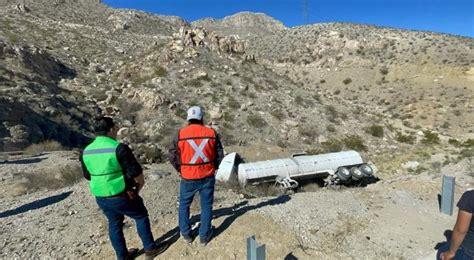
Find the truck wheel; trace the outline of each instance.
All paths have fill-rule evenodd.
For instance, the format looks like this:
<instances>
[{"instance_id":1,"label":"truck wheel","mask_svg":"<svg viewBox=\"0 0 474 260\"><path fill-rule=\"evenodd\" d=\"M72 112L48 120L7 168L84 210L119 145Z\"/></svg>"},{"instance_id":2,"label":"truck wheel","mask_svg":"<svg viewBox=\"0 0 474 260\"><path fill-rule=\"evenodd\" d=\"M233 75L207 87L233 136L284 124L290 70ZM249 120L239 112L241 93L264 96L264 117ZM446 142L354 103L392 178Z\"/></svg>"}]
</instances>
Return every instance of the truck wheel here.
<instances>
[{"instance_id":1,"label":"truck wheel","mask_svg":"<svg viewBox=\"0 0 474 260\"><path fill-rule=\"evenodd\" d=\"M359 166L359 170L363 173L365 177L369 177L373 176L373 171L372 167L367 164L363 164Z\"/></svg>"},{"instance_id":2,"label":"truck wheel","mask_svg":"<svg viewBox=\"0 0 474 260\"><path fill-rule=\"evenodd\" d=\"M336 174L338 178L342 181L346 181L350 179L351 178L351 174L348 168L346 167L341 167L337 170Z\"/></svg>"},{"instance_id":3,"label":"truck wheel","mask_svg":"<svg viewBox=\"0 0 474 260\"><path fill-rule=\"evenodd\" d=\"M350 171L351 175L352 175L352 179L355 181L357 181L363 178L364 176L363 172L357 167L355 166L356 167L352 167Z\"/></svg>"}]
</instances>

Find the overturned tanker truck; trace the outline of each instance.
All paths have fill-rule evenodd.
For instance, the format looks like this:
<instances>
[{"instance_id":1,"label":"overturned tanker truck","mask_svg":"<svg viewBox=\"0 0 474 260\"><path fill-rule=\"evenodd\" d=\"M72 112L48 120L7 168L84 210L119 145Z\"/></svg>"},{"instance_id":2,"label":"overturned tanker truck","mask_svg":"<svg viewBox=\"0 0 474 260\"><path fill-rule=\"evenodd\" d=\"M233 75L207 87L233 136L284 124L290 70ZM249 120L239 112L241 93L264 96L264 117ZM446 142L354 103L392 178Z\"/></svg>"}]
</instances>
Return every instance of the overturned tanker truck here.
<instances>
[{"instance_id":1,"label":"overturned tanker truck","mask_svg":"<svg viewBox=\"0 0 474 260\"><path fill-rule=\"evenodd\" d=\"M372 183L378 179L374 176L374 169L368 164L363 162L362 158L358 152L354 151L344 151L340 152L315 155L308 155L305 153L292 154L290 158L244 163L237 153L228 154L223 160L220 165L216 175L217 180L226 182L237 179L242 186L250 184L258 184L268 182L272 182L286 189L293 189L298 187L300 181L315 179L324 179L326 186L362 184Z\"/></svg>"}]
</instances>

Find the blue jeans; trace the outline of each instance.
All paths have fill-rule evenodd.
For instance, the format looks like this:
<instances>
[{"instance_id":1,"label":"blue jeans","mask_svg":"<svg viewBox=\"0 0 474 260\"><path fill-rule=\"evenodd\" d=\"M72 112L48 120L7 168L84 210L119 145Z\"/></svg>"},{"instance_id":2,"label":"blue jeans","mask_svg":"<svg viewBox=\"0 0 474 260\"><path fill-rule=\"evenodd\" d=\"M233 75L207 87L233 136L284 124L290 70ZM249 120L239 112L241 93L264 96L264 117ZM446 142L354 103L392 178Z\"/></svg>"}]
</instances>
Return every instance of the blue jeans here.
<instances>
[{"instance_id":1,"label":"blue jeans","mask_svg":"<svg viewBox=\"0 0 474 260\"><path fill-rule=\"evenodd\" d=\"M200 196L200 203L201 209L200 222L199 235L202 240L207 240L211 229L212 211L212 207L214 196L215 177L213 176L204 179L196 180L189 180L181 179L180 186L179 213L179 226L181 234L184 236L190 237L191 233L190 212L190 206L196 193L199 192Z\"/></svg>"},{"instance_id":2,"label":"blue jeans","mask_svg":"<svg viewBox=\"0 0 474 260\"><path fill-rule=\"evenodd\" d=\"M154 249L155 245L149 222L148 213L142 198L138 196L138 197L131 201L125 197L103 198L95 197L98 205L104 213L108 220L109 230L109 237L118 259L123 259L128 256L128 251L123 233L124 215L134 219L135 220L138 233L146 250Z\"/></svg>"}]
</instances>

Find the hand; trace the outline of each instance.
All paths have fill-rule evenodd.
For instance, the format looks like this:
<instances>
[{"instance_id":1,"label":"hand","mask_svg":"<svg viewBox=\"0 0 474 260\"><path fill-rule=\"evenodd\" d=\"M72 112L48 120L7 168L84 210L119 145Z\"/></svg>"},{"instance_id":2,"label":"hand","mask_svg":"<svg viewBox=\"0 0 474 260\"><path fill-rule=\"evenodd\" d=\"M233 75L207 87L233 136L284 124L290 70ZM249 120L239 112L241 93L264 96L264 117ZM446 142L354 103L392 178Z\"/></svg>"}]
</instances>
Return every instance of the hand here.
<instances>
[{"instance_id":1,"label":"hand","mask_svg":"<svg viewBox=\"0 0 474 260\"><path fill-rule=\"evenodd\" d=\"M447 251L442 253L440 258L442 259L440 260L448 260L453 259L456 253L456 252Z\"/></svg>"},{"instance_id":2,"label":"hand","mask_svg":"<svg viewBox=\"0 0 474 260\"><path fill-rule=\"evenodd\" d=\"M142 189L145 183L144 176L142 173L141 175L140 175L135 178L134 179L137 184L137 193Z\"/></svg>"}]
</instances>

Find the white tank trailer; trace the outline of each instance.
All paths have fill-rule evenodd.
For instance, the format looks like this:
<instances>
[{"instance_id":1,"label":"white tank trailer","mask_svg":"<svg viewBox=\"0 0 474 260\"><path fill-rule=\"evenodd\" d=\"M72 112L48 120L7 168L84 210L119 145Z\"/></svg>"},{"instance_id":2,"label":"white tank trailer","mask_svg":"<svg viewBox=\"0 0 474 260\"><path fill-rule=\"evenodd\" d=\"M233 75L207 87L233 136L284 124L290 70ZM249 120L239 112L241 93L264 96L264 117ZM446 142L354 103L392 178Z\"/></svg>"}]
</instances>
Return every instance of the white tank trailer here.
<instances>
[{"instance_id":1,"label":"white tank trailer","mask_svg":"<svg viewBox=\"0 0 474 260\"><path fill-rule=\"evenodd\" d=\"M299 186L298 181L313 179L325 179L325 185L349 184L360 183L366 180L374 178L374 169L369 165L364 163L359 153L355 151L342 151L342 152L314 155L307 155L304 153L294 154L289 158L262 161L246 163L241 163L240 156L236 153L231 153L224 158L219 167L216 177L218 180L226 182L233 179L237 179L242 186L267 182L274 182L288 189L293 189Z\"/></svg>"}]
</instances>

